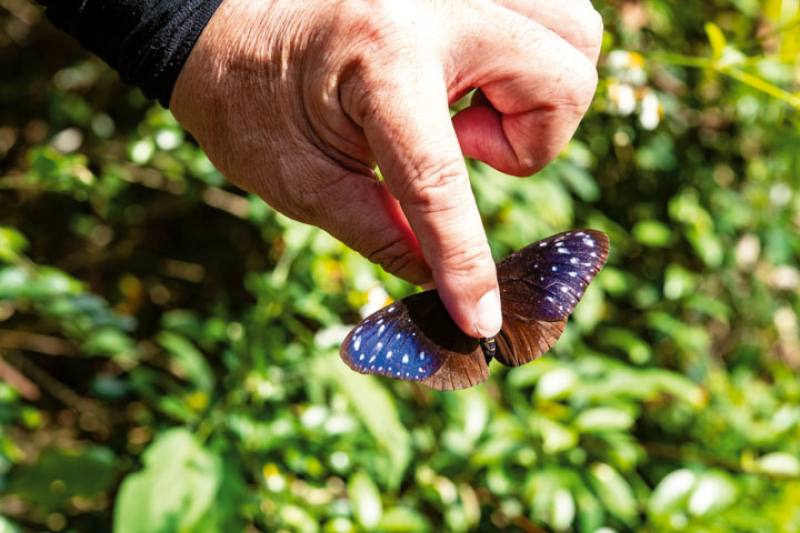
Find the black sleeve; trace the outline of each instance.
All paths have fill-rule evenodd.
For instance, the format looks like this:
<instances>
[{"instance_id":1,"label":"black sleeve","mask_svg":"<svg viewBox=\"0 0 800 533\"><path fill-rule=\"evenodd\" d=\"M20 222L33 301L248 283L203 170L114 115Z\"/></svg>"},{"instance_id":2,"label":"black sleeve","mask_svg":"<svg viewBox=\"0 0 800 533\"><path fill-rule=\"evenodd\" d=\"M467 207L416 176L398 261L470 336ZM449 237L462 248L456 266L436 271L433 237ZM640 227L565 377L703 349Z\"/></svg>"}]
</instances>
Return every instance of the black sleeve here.
<instances>
[{"instance_id":1,"label":"black sleeve","mask_svg":"<svg viewBox=\"0 0 800 533\"><path fill-rule=\"evenodd\" d=\"M123 81L141 88L145 95L151 98L157 98L164 107L168 107L171 92L181 69L199 36L222 0L39 0L46 8L46 13L53 23L78 39L83 46L96 54L118 71Z\"/></svg>"}]
</instances>

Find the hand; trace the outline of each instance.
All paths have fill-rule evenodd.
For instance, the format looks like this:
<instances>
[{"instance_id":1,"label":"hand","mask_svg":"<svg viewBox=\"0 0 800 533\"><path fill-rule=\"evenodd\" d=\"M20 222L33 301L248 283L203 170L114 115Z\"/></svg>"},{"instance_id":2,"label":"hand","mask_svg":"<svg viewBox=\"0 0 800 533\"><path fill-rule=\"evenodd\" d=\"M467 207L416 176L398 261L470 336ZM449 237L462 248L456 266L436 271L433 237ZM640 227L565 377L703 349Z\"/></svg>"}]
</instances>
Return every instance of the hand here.
<instances>
[{"instance_id":1,"label":"hand","mask_svg":"<svg viewBox=\"0 0 800 533\"><path fill-rule=\"evenodd\" d=\"M292 218L321 227L390 272L417 283L433 280L453 320L468 334L479 337L495 335L502 324L495 269L462 156L477 158L504 172L521 176L532 174L554 158L572 136L596 89L596 65L603 25L588 0L272 0L225 0L206 27L183 69L172 94L171 108L177 118L196 138L214 164L229 179ZM480 88L470 106L451 119L447 106L474 88ZM377 163L386 181L379 183L373 171Z\"/></svg>"}]
</instances>

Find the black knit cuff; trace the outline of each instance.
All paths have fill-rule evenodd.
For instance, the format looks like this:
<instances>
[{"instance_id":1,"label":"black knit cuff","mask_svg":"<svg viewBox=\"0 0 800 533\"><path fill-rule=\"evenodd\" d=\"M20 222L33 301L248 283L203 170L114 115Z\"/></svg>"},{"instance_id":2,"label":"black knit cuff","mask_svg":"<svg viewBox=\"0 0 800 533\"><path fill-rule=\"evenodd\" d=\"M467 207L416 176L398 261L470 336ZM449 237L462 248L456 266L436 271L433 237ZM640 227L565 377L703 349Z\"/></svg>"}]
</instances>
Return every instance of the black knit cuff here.
<instances>
[{"instance_id":1,"label":"black knit cuff","mask_svg":"<svg viewBox=\"0 0 800 533\"><path fill-rule=\"evenodd\" d=\"M182 67L198 38L222 0L40 0L47 8L47 15L55 24L77 38L82 45L99 56L120 73L121 79L125 82L140 87L146 96L157 99L164 107L168 107L172 90Z\"/></svg>"}]
</instances>

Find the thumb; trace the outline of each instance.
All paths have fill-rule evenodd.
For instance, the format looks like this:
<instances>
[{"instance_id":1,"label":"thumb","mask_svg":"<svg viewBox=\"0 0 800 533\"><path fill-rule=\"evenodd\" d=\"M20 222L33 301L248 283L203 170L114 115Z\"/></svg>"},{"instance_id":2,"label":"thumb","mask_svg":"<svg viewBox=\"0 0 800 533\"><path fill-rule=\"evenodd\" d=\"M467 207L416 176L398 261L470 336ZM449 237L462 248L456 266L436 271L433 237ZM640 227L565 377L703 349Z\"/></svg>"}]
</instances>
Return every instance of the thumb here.
<instances>
[{"instance_id":1,"label":"thumb","mask_svg":"<svg viewBox=\"0 0 800 533\"><path fill-rule=\"evenodd\" d=\"M433 278L444 304L456 324L467 334L474 337L495 336L502 324L499 292L494 263L470 185L465 164L448 111L448 97L441 66L429 63L426 68L424 59L416 63L419 71L411 80L407 73L385 74L380 83L382 90L363 92L360 101L362 113L350 114L364 129L368 143L385 177L388 189L399 201L403 211L419 241L423 255L432 270Z\"/></svg>"}]
</instances>

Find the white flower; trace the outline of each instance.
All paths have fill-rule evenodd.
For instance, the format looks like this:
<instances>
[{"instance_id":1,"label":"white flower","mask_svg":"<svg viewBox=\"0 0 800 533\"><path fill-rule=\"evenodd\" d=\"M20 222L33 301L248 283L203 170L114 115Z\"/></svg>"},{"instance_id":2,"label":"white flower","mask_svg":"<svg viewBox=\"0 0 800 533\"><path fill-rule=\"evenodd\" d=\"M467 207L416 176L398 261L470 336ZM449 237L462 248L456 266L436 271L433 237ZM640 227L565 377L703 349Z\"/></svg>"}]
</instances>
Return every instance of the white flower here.
<instances>
[{"instance_id":1,"label":"white flower","mask_svg":"<svg viewBox=\"0 0 800 533\"><path fill-rule=\"evenodd\" d=\"M641 108L639 116L640 123L643 128L649 130L653 130L659 125L661 117L661 105L655 93L649 90L642 99L641 104Z\"/></svg>"},{"instance_id":2,"label":"white flower","mask_svg":"<svg viewBox=\"0 0 800 533\"><path fill-rule=\"evenodd\" d=\"M618 115L627 116L634 112L636 105L636 96L633 87L627 84L614 83L614 84L609 85L609 98L612 104L613 109Z\"/></svg>"},{"instance_id":3,"label":"white flower","mask_svg":"<svg viewBox=\"0 0 800 533\"><path fill-rule=\"evenodd\" d=\"M374 285L368 292L367 298L368 298L367 302L361 307L359 311L362 317L365 318L385 306L389 302L390 298L387 292L379 285Z\"/></svg>"}]
</instances>

